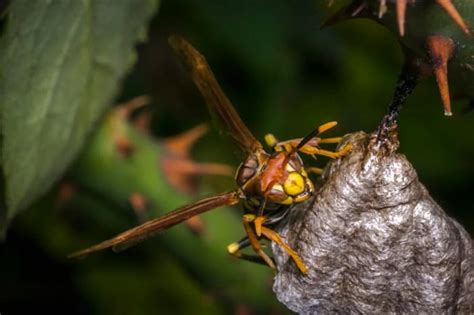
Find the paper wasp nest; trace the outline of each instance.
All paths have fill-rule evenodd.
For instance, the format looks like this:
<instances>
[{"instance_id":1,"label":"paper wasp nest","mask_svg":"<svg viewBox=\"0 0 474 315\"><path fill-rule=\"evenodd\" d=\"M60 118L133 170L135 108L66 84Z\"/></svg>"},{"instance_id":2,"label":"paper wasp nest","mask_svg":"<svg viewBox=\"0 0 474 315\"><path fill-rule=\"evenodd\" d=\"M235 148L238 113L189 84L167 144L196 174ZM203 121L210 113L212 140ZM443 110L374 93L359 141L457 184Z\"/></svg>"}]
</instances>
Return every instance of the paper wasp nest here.
<instances>
[{"instance_id":1,"label":"paper wasp nest","mask_svg":"<svg viewBox=\"0 0 474 315\"><path fill-rule=\"evenodd\" d=\"M351 313L375 314L398 313L418 314L422 313L437 314L447 313L474 314L474 260L473 241L467 232L438 206L418 179L415 170L403 155L396 153L398 142L395 133L380 142L375 135L368 136L360 131L344 139L352 142L354 149L349 155L330 164L323 175L317 195L310 201L295 208L290 214L287 222L282 224L280 232L286 240L300 255L311 270L304 276L278 246L272 245L279 271L275 277L273 289L280 301L293 311L304 314Z\"/></svg>"}]
</instances>

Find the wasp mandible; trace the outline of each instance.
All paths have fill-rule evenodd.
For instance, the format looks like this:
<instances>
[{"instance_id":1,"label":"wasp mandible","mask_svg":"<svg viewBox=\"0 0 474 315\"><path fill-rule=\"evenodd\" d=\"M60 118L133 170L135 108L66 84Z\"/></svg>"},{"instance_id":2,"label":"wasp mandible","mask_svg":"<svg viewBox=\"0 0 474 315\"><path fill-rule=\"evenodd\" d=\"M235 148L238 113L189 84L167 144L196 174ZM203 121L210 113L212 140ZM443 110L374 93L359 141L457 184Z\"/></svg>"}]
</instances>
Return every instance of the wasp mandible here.
<instances>
[{"instance_id":1,"label":"wasp mandible","mask_svg":"<svg viewBox=\"0 0 474 315\"><path fill-rule=\"evenodd\" d=\"M222 193L174 210L162 216L126 231L108 240L70 255L69 257L84 257L92 253L111 247L116 250L127 248L192 217L221 206L232 205L242 202L244 212L242 220L246 235L243 239L228 246L228 252L232 255L243 259L266 264L275 270L273 259L262 248L260 241L262 237L274 242L287 252L301 272L305 273L309 270L297 253L285 243L273 227L284 219L293 206L310 198L314 192L314 186L299 154L322 155L335 159L348 153L351 148L350 143L337 152L320 149L319 145L325 143L339 143L341 137L324 139L317 137L323 132L335 126L337 122L330 122L322 125L303 138L294 139L280 142L271 134L265 135L265 142L271 148L270 152L265 151L262 144L254 136L243 122L232 104L222 90L205 58L191 44L181 37L173 36L168 41L187 69L191 77L203 96L212 115L216 115L223 127L232 137L247 156L236 172L235 179L238 187L233 191ZM257 255L244 254L240 251L249 245ZM319 172L318 168L312 168L308 171Z\"/></svg>"}]
</instances>

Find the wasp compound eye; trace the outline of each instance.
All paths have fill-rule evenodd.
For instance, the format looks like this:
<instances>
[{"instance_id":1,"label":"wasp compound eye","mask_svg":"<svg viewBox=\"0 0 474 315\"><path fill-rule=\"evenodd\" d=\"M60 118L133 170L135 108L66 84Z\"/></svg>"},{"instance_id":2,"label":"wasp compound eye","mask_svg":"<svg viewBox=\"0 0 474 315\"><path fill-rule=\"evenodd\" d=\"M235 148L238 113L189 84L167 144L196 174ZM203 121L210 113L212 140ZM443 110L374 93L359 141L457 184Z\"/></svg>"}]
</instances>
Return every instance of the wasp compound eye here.
<instances>
[{"instance_id":1,"label":"wasp compound eye","mask_svg":"<svg viewBox=\"0 0 474 315\"><path fill-rule=\"evenodd\" d=\"M242 186L247 182L253 177L254 177L257 172L259 165L258 161L257 161L256 157L252 156L251 156L241 164L236 174L236 181L239 186Z\"/></svg>"}]
</instances>

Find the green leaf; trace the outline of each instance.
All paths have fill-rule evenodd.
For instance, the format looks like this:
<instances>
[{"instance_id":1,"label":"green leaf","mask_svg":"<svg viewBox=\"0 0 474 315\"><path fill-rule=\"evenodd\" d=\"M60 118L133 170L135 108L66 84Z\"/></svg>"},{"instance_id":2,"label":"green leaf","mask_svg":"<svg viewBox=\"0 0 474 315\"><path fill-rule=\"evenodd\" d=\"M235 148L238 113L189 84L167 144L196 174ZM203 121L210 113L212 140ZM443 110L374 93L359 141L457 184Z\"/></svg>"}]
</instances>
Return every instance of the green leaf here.
<instances>
[{"instance_id":1,"label":"green leaf","mask_svg":"<svg viewBox=\"0 0 474 315\"><path fill-rule=\"evenodd\" d=\"M134 44L145 39L147 25L158 6L158 0L82 0L29 1L17 0L10 5L6 30L0 42L0 64L1 126L2 138L1 157L5 183L5 195L7 207L6 220L0 227L5 229L7 223L21 210L29 206L32 202L49 189L76 156L85 140L119 88L121 80L135 60Z\"/></svg>"}]
</instances>

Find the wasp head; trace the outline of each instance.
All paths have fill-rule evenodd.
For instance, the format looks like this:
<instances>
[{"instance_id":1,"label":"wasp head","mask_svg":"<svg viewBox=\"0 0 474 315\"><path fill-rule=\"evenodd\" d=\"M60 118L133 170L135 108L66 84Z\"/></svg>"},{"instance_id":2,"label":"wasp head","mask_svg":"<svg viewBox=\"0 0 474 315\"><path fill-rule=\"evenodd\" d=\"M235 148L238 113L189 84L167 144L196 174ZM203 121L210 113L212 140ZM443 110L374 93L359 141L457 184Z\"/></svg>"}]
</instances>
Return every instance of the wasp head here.
<instances>
[{"instance_id":1,"label":"wasp head","mask_svg":"<svg viewBox=\"0 0 474 315\"><path fill-rule=\"evenodd\" d=\"M256 197L260 199L264 199L268 202L287 205L304 201L308 199L314 191L314 187L305 170L301 158L295 151L287 152L285 151L275 152L271 155L262 150L261 151L250 155L240 166L237 172L236 179L237 183L247 197Z\"/></svg>"}]
</instances>

